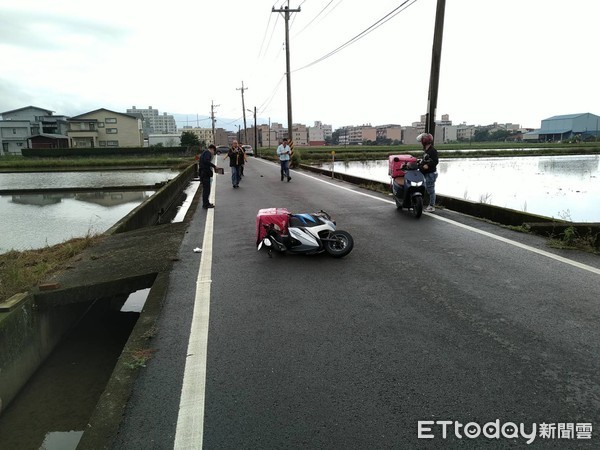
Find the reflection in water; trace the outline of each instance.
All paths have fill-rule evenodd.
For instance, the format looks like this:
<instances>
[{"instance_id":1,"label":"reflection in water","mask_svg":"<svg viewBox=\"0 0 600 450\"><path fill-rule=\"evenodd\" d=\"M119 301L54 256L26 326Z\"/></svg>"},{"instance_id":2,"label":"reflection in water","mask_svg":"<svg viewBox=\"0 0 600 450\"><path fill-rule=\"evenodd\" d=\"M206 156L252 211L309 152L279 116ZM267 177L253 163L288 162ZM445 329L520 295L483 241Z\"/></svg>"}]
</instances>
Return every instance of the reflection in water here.
<instances>
[{"instance_id":1,"label":"reflection in water","mask_svg":"<svg viewBox=\"0 0 600 450\"><path fill-rule=\"evenodd\" d=\"M108 186L129 186L152 185L170 180L176 177L179 172L162 169L158 170L122 170L63 172L38 172L33 177L31 173L0 173L0 189L41 189L78 187L91 188L100 188Z\"/></svg>"},{"instance_id":2,"label":"reflection in water","mask_svg":"<svg viewBox=\"0 0 600 450\"><path fill-rule=\"evenodd\" d=\"M68 431L66 432L51 432L47 433L43 442L40 448L42 450L75 450L83 434L83 431Z\"/></svg>"},{"instance_id":3,"label":"reflection in water","mask_svg":"<svg viewBox=\"0 0 600 450\"><path fill-rule=\"evenodd\" d=\"M574 154L573 156L534 156L441 159L438 167L439 177L436 183L436 191L440 194L477 202L484 202L498 206L550 217L578 222L600 222L600 209L594 206L600 204L600 155L583 156ZM357 162L335 162L335 171L381 182L389 183L387 160ZM320 165L325 169L331 170L331 162Z\"/></svg>"},{"instance_id":4,"label":"reflection in water","mask_svg":"<svg viewBox=\"0 0 600 450\"><path fill-rule=\"evenodd\" d=\"M127 191L123 192L94 192L71 194L0 196L0 210L4 214L0 224L0 253L6 252L12 249L17 250L35 249L56 244L72 238L101 233L107 230L154 193L150 191Z\"/></svg>"},{"instance_id":5,"label":"reflection in water","mask_svg":"<svg viewBox=\"0 0 600 450\"><path fill-rule=\"evenodd\" d=\"M139 191L129 191L127 192L97 192L79 193L75 195L75 199L78 200L92 203L107 207L133 202L143 203L149 196L147 192Z\"/></svg>"},{"instance_id":6,"label":"reflection in water","mask_svg":"<svg viewBox=\"0 0 600 450\"><path fill-rule=\"evenodd\" d=\"M45 206L60 203L62 199L67 197L71 198L75 195L47 194L38 194L34 195L12 195L12 203L33 205L40 206Z\"/></svg>"},{"instance_id":7,"label":"reflection in water","mask_svg":"<svg viewBox=\"0 0 600 450\"><path fill-rule=\"evenodd\" d=\"M130 294L123 305L120 310L122 312L141 312L150 292L150 288L146 288L134 292Z\"/></svg>"},{"instance_id":8,"label":"reflection in water","mask_svg":"<svg viewBox=\"0 0 600 450\"><path fill-rule=\"evenodd\" d=\"M567 159L549 158L540 159L538 166L540 172L564 173L577 174L594 173L599 173L600 157L593 157L575 156Z\"/></svg>"}]
</instances>

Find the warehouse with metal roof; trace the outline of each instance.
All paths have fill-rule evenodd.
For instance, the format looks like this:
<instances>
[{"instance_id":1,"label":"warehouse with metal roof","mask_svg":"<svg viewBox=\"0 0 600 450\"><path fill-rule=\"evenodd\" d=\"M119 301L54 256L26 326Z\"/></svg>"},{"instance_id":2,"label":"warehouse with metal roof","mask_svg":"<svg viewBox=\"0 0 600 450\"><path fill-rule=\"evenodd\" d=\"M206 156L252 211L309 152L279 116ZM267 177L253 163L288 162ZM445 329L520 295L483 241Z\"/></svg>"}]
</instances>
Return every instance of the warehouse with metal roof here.
<instances>
[{"instance_id":1,"label":"warehouse with metal roof","mask_svg":"<svg viewBox=\"0 0 600 450\"><path fill-rule=\"evenodd\" d=\"M594 114L588 113L579 114L557 115L541 121L541 128L524 134L523 140L546 142L558 142L572 139L578 136L580 140L585 141L599 137L600 117Z\"/></svg>"}]
</instances>

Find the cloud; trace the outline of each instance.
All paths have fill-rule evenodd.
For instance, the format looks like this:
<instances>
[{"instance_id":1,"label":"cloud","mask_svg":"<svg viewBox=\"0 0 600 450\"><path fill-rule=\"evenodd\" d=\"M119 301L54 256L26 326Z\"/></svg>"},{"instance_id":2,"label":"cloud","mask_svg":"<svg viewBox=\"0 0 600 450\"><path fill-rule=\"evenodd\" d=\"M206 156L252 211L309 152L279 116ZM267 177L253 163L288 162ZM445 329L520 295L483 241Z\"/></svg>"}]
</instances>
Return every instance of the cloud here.
<instances>
[{"instance_id":1,"label":"cloud","mask_svg":"<svg viewBox=\"0 0 600 450\"><path fill-rule=\"evenodd\" d=\"M128 33L126 29L112 25L96 22L82 17L66 17L55 14L47 13L42 14L34 11L19 12L0 9L0 44L40 51L46 51L61 50L69 47L71 42L79 40L92 40L98 42L114 43L124 39Z\"/></svg>"}]
</instances>

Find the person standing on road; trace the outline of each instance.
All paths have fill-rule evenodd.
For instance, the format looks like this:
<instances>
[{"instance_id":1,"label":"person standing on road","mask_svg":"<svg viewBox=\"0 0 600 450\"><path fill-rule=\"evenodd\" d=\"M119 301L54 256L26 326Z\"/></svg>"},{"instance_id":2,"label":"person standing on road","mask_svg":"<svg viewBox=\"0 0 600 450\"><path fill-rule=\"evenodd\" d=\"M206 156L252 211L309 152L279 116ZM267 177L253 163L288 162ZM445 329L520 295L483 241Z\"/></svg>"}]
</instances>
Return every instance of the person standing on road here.
<instances>
[{"instance_id":1,"label":"person standing on road","mask_svg":"<svg viewBox=\"0 0 600 450\"><path fill-rule=\"evenodd\" d=\"M437 167L439 160L438 153L433 144L434 137L428 133L422 133L417 137L417 141L422 143L424 153L420 170L423 174L425 178L425 188L429 195L429 204L424 211L429 212L435 212L435 202L436 198L435 189L435 184L438 176Z\"/></svg>"},{"instance_id":2,"label":"person standing on road","mask_svg":"<svg viewBox=\"0 0 600 450\"><path fill-rule=\"evenodd\" d=\"M203 151L199 159L199 175L202 186L202 207L205 209L214 208L215 205L209 202L209 198L211 190L211 183L213 175L213 169L219 169L216 165L212 163L212 159L214 156L216 149L215 145L210 144L207 149Z\"/></svg>"},{"instance_id":3,"label":"person standing on road","mask_svg":"<svg viewBox=\"0 0 600 450\"><path fill-rule=\"evenodd\" d=\"M232 146L229 150L225 158L229 158L230 162L231 177L233 188L238 188L241 180L241 167L245 161L246 156L239 145L237 140L232 141Z\"/></svg>"},{"instance_id":4,"label":"person standing on road","mask_svg":"<svg viewBox=\"0 0 600 450\"><path fill-rule=\"evenodd\" d=\"M291 150L288 144L288 138L283 139L283 143L278 146L277 150L277 154L279 158L281 166L281 181L284 181L284 177L288 177L287 178L288 183L291 179L289 175L289 163L291 155Z\"/></svg>"}]
</instances>

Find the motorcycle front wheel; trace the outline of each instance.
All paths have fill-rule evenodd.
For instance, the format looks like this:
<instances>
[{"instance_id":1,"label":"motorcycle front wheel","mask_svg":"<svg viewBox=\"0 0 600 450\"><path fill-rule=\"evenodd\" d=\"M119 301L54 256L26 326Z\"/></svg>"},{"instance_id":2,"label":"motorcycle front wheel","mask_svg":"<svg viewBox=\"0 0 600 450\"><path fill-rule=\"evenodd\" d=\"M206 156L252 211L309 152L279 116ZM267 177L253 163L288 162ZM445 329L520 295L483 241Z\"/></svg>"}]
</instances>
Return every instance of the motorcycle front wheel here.
<instances>
[{"instance_id":1,"label":"motorcycle front wheel","mask_svg":"<svg viewBox=\"0 0 600 450\"><path fill-rule=\"evenodd\" d=\"M325 242L325 249L332 257L339 258L343 257L347 255L352 251L353 247L353 239L351 235L347 232L340 230L332 232L329 236L329 240Z\"/></svg>"},{"instance_id":2,"label":"motorcycle front wheel","mask_svg":"<svg viewBox=\"0 0 600 450\"><path fill-rule=\"evenodd\" d=\"M394 198L396 205L397 209L401 210L403 206L402 207L402 203L394 194Z\"/></svg>"},{"instance_id":3,"label":"motorcycle front wheel","mask_svg":"<svg viewBox=\"0 0 600 450\"><path fill-rule=\"evenodd\" d=\"M422 196L417 196L413 198L413 208L412 210L414 215L417 219L421 217L423 210L423 200Z\"/></svg>"}]
</instances>

